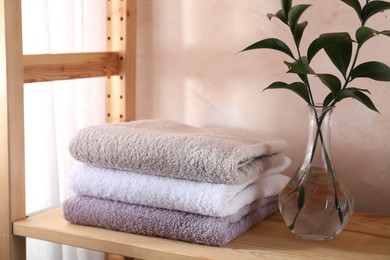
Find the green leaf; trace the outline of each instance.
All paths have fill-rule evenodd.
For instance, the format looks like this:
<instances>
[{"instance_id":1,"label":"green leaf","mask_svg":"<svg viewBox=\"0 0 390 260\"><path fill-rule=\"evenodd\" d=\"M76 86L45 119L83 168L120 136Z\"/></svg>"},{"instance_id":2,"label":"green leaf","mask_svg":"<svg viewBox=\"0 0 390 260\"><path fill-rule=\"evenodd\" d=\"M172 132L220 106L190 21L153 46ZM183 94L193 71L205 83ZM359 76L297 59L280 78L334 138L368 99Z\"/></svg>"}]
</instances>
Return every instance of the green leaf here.
<instances>
[{"instance_id":1,"label":"green leaf","mask_svg":"<svg viewBox=\"0 0 390 260\"><path fill-rule=\"evenodd\" d=\"M327 107L331 104L333 100L336 100L336 98L334 94L334 92L333 94L332 92L328 94L325 98L323 102L323 106L326 107Z\"/></svg>"},{"instance_id":2,"label":"green leaf","mask_svg":"<svg viewBox=\"0 0 390 260\"><path fill-rule=\"evenodd\" d=\"M364 26L363 26L359 28L358 29L356 32L356 40L358 43L358 45L360 48L363 44L365 42L371 38L379 34L379 32L371 28Z\"/></svg>"},{"instance_id":3,"label":"green leaf","mask_svg":"<svg viewBox=\"0 0 390 260\"><path fill-rule=\"evenodd\" d=\"M380 35L390 36L390 31L388 30L382 31L380 32L371 28L364 26L363 26L359 28L358 29L356 32L356 40L358 43L358 47L360 47L368 40L375 36Z\"/></svg>"},{"instance_id":4,"label":"green leaf","mask_svg":"<svg viewBox=\"0 0 390 260\"><path fill-rule=\"evenodd\" d=\"M390 30L387 30L379 32L383 35L389 36L390 38Z\"/></svg>"},{"instance_id":5,"label":"green leaf","mask_svg":"<svg viewBox=\"0 0 390 260\"><path fill-rule=\"evenodd\" d=\"M362 23L365 24L368 19L372 16L380 12L390 9L390 2L386 1L370 1L372 2L368 2L363 8L361 14Z\"/></svg>"},{"instance_id":6,"label":"green leaf","mask_svg":"<svg viewBox=\"0 0 390 260\"><path fill-rule=\"evenodd\" d=\"M364 89L352 87L351 87L347 89L354 91L358 91L365 92L371 94L371 93L368 89Z\"/></svg>"},{"instance_id":7,"label":"green leaf","mask_svg":"<svg viewBox=\"0 0 390 260\"><path fill-rule=\"evenodd\" d=\"M355 68L354 69L351 74L351 80L355 79L356 78L368 78L379 81L390 81L390 67L383 63L374 61L370 61L372 62L366 62L359 65Z\"/></svg>"},{"instance_id":8,"label":"green leaf","mask_svg":"<svg viewBox=\"0 0 390 260\"><path fill-rule=\"evenodd\" d=\"M355 91L357 92L354 92L355 96L359 98L357 100L364 104L365 106L374 111L379 113L378 109L375 106L371 99L367 95L362 92L359 91Z\"/></svg>"},{"instance_id":9,"label":"green leaf","mask_svg":"<svg viewBox=\"0 0 390 260\"><path fill-rule=\"evenodd\" d=\"M352 40L350 37L348 33L327 33L329 34L325 34L321 35L311 43L308 49L308 55L307 53L308 62L310 63L311 61L318 52L328 46L342 45L344 43L350 43L352 46Z\"/></svg>"},{"instance_id":10,"label":"green leaf","mask_svg":"<svg viewBox=\"0 0 390 260\"><path fill-rule=\"evenodd\" d=\"M310 100L309 95L307 88L305 84L301 82L296 82L289 84L288 84L284 82L274 82L262 91L270 89L287 89L292 91L299 95L302 98L309 104L310 104Z\"/></svg>"},{"instance_id":11,"label":"green leaf","mask_svg":"<svg viewBox=\"0 0 390 260\"><path fill-rule=\"evenodd\" d=\"M269 38L257 42L247 47L240 52L257 49L272 49L280 51L288 55L294 59L294 57L289 47L282 41L278 39L274 38Z\"/></svg>"},{"instance_id":12,"label":"green leaf","mask_svg":"<svg viewBox=\"0 0 390 260\"><path fill-rule=\"evenodd\" d=\"M288 24L287 18L285 16L282 10L281 9L275 14L267 14L267 16L269 19L270 20L275 17L282 21L283 23Z\"/></svg>"},{"instance_id":13,"label":"green leaf","mask_svg":"<svg viewBox=\"0 0 390 260\"><path fill-rule=\"evenodd\" d=\"M299 48L300 44L303 34L303 33L305 29L308 24L308 22L306 21L301 23L296 26L296 30L294 34L294 40L298 48Z\"/></svg>"},{"instance_id":14,"label":"green leaf","mask_svg":"<svg viewBox=\"0 0 390 260\"><path fill-rule=\"evenodd\" d=\"M281 4L282 10L286 18L288 17L288 14L292 6L292 0L281 0Z\"/></svg>"},{"instance_id":15,"label":"green leaf","mask_svg":"<svg viewBox=\"0 0 390 260\"><path fill-rule=\"evenodd\" d=\"M311 61L318 52L325 46L326 42L325 43L325 38L320 38L320 37L314 40L313 40L309 46L307 56L309 64Z\"/></svg>"},{"instance_id":16,"label":"green leaf","mask_svg":"<svg viewBox=\"0 0 390 260\"><path fill-rule=\"evenodd\" d=\"M342 90L338 93L337 100L340 101L343 99L348 98L352 98L360 102L370 109L376 112L379 112L369 97L361 91L357 90L354 88L347 88Z\"/></svg>"},{"instance_id":17,"label":"green leaf","mask_svg":"<svg viewBox=\"0 0 390 260\"><path fill-rule=\"evenodd\" d=\"M338 94L337 93L341 88L341 82L338 77L335 76L331 74L316 74L324 85L325 85L331 90L334 95Z\"/></svg>"},{"instance_id":18,"label":"green leaf","mask_svg":"<svg viewBox=\"0 0 390 260\"><path fill-rule=\"evenodd\" d=\"M289 85L288 83L277 81L278 82L274 82L264 89L263 91L268 89L272 89L285 88Z\"/></svg>"},{"instance_id":19,"label":"green leaf","mask_svg":"<svg viewBox=\"0 0 390 260\"><path fill-rule=\"evenodd\" d=\"M361 20L361 11L362 9L359 1L357 0L340 0L343 2L352 7L356 12L360 20Z\"/></svg>"},{"instance_id":20,"label":"green leaf","mask_svg":"<svg viewBox=\"0 0 390 260\"><path fill-rule=\"evenodd\" d=\"M292 63L285 62L285 63L289 68L289 69L288 73L305 74L315 74L314 70L309 66L306 64L300 62L296 62Z\"/></svg>"},{"instance_id":21,"label":"green leaf","mask_svg":"<svg viewBox=\"0 0 390 260\"><path fill-rule=\"evenodd\" d=\"M349 66L351 60L352 54L352 40L348 33L331 33L333 34L328 34L320 36L321 37L329 38L330 40L334 40L334 42L330 44L325 45L324 48L325 51L333 63L346 79L347 70Z\"/></svg>"},{"instance_id":22,"label":"green leaf","mask_svg":"<svg viewBox=\"0 0 390 260\"><path fill-rule=\"evenodd\" d=\"M299 19L303 13L310 5L306 5L302 4L301 5L297 5L291 8L291 9L288 14L288 23L294 36L295 36L296 29Z\"/></svg>"}]
</instances>

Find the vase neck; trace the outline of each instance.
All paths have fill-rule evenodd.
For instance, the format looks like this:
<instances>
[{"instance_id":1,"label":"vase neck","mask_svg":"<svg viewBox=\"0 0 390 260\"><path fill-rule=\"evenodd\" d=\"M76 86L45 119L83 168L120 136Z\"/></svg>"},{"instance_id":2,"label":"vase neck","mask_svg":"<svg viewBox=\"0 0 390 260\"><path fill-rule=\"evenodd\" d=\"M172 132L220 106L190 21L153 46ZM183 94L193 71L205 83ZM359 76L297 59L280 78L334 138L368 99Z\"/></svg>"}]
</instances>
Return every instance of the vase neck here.
<instances>
[{"instance_id":1,"label":"vase neck","mask_svg":"<svg viewBox=\"0 0 390 260\"><path fill-rule=\"evenodd\" d=\"M315 169L322 172L330 172L333 168L333 166L330 154L330 143L331 129L332 119L334 107L310 106L309 109L309 136L307 146L307 150L305 160L304 167L309 167L313 170Z\"/></svg>"}]
</instances>

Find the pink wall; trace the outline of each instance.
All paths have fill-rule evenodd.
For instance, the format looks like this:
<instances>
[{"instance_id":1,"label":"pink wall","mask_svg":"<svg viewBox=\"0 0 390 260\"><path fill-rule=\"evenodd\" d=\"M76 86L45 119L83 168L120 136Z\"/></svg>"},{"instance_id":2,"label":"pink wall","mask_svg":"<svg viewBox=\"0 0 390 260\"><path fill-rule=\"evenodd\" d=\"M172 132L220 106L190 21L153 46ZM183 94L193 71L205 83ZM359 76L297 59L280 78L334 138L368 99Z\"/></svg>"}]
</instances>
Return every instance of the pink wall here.
<instances>
[{"instance_id":1,"label":"pink wall","mask_svg":"<svg viewBox=\"0 0 390 260\"><path fill-rule=\"evenodd\" d=\"M244 127L275 135L285 139L290 143L286 154L294 160L287 172L290 176L299 165L305 149L308 126L307 121L307 107L299 97L287 90L261 91L267 85L278 80L292 81L296 78L285 74L286 68L282 63L287 57L274 51L262 50L236 54L239 50L260 39L271 37L277 37L291 43L288 31L280 22L268 20L265 14L279 10L279 1L261 0L143 0L139 2L138 39L138 118L165 118L199 126L212 125ZM390 102L390 83L380 83L368 80L360 80L356 86L370 89L373 100L381 114L370 111L358 102L350 100L344 101L337 106L334 116L332 143L332 154L337 172L352 192L357 209L390 215ZM304 49L312 39L321 33L333 31L349 31L353 37L358 22L354 11L339 1L312 0L307 2L314 4L303 18L310 22L302 42ZM390 37L379 37L371 40L362 50L361 61L378 60L390 65ZM390 29L390 12L379 14L377 19L373 19L368 25L379 30ZM324 72L332 71L325 56L317 55L314 66ZM322 100L326 89L322 85L315 89L315 96Z\"/></svg>"}]
</instances>

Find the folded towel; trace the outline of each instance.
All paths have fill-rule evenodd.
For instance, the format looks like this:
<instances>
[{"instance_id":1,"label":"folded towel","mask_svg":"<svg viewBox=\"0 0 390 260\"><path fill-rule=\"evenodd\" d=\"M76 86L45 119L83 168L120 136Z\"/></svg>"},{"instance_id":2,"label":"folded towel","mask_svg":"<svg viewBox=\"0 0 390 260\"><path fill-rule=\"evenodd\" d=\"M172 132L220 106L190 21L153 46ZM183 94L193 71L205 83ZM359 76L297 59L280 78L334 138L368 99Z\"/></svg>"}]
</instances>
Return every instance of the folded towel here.
<instances>
[{"instance_id":1,"label":"folded towel","mask_svg":"<svg viewBox=\"0 0 390 260\"><path fill-rule=\"evenodd\" d=\"M92 226L131 233L150 236L155 236L215 246L222 246L233 239L278 210L277 201L276 197L268 198L269 203L260 207L255 202L243 208L237 213L223 218L203 216L202 215L143 206L84 196L75 196L65 201L63 205L63 211L65 219L70 222L76 224Z\"/></svg>"},{"instance_id":2,"label":"folded towel","mask_svg":"<svg viewBox=\"0 0 390 260\"><path fill-rule=\"evenodd\" d=\"M262 157L282 152L286 147L286 142L270 136L262 135L250 130L222 128L198 128L172 121L164 120L140 120L131 122L93 126L80 130L72 139L69 146L70 153L76 160L96 166L178 178L219 183L243 183L266 169Z\"/></svg>"},{"instance_id":3,"label":"folded towel","mask_svg":"<svg viewBox=\"0 0 390 260\"><path fill-rule=\"evenodd\" d=\"M120 201L135 204L177 210L211 216L222 217L236 213L242 207L258 199L279 194L282 189L288 182L289 178L277 172L281 172L289 165L290 161L288 158L284 158L284 163L279 167L274 168L254 179L242 184L219 184L163 177L105 168L94 167L83 163L76 163L71 172L70 181L70 186L77 194Z\"/></svg>"}]
</instances>

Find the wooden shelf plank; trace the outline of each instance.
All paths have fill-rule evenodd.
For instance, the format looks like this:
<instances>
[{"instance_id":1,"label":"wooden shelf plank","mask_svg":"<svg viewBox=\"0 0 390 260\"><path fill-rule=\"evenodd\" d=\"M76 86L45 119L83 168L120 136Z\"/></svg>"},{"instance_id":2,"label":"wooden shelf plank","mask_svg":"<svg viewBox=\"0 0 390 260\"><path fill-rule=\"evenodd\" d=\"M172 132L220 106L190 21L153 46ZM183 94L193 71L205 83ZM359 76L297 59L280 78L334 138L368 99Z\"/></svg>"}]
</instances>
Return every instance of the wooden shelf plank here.
<instances>
[{"instance_id":1,"label":"wooden shelf plank","mask_svg":"<svg viewBox=\"0 0 390 260\"><path fill-rule=\"evenodd\" d=\"M83 78L101 77L104 76L118 75L119 71L119 65L120 57L117 52L93 52L89 53L77 53L53 54L23 55L24 77L24 82L27 83L74 79Z\"/></svg>"},{"instance_id":2,"label":"wooden shelf plank","mask_svg":"<svg viewBox=\"0 0 390 260\"><path fill-rule=\"evenodd\" d=\"M389 259L390 253L390 217L382 217L374 215L361 213L355 213L347 227L341 235L330 241L323 242L305 241L295 238L283 223L280 215L276 214L256 226L224 247L212 247L165 239L154 237L150 237L118 232L97 228L70 224L63 219L61 207L15 222L13 226L15 235L51 241L125 256L143 259L255 259L263 258L268 259L366 259Z\"/></svg>"}]
</instances>

